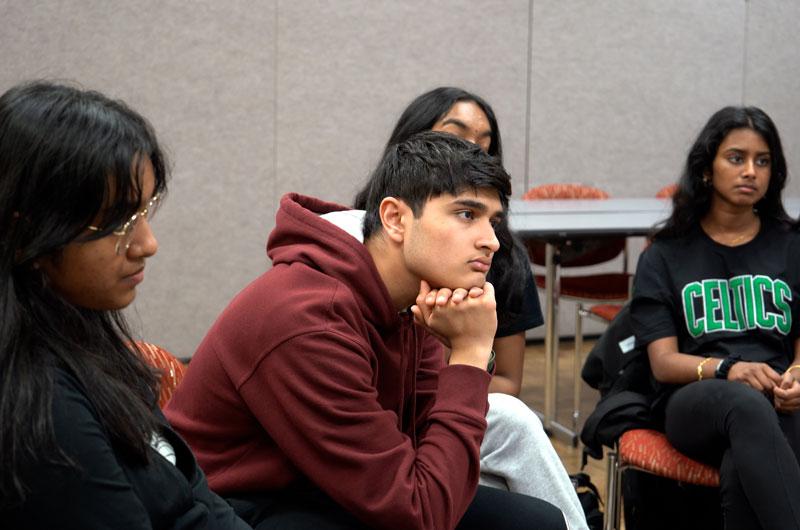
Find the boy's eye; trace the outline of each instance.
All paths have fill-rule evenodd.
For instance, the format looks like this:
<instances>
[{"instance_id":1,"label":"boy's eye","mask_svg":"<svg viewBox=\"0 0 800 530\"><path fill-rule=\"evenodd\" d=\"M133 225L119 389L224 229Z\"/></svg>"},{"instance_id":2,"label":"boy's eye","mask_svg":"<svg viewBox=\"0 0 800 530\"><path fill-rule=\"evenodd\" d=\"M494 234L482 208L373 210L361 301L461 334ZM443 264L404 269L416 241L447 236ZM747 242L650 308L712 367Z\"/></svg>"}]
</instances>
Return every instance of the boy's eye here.
<instances>
[{"instance_id":1,"label":"boy's eye","mask_svg":"<svg viewBox=\"0 0 800 530\"><path fill-rule=\"evenodd\" d=\"M463 210L456 213L458 216L469 220L474 219L474 215L472 211L467 210Z\"/></svg>"}]
</instances>

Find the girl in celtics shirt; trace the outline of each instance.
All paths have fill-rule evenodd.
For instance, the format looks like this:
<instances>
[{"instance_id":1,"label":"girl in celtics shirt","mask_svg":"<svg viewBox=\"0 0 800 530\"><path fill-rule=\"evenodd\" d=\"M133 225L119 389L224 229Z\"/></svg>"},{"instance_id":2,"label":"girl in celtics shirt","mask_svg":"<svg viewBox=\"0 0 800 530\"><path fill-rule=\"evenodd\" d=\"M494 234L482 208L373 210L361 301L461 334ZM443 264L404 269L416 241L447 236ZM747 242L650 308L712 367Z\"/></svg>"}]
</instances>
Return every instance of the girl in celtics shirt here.
<instances>
[{"instance_id":1,"label":"girl in celtics shirt","mask_svg":"<svg viewBox=\"0 0 800 530\"><path fill-rule=\"evenodd\" d=\"M641 256L635 280L631 312L636 338L647 346L652 373L660 388L659 410L664 413L664 428L669 441L684 454L720 468L723 518L727 529L800 529L800 337L800 235L795 221L785 212L781 196L788 174L778 131L769 116L755 107L725 107L711 117L690 149L673 203L672 215L654 235L654 242Z\"/></svg>"}]
</instances>

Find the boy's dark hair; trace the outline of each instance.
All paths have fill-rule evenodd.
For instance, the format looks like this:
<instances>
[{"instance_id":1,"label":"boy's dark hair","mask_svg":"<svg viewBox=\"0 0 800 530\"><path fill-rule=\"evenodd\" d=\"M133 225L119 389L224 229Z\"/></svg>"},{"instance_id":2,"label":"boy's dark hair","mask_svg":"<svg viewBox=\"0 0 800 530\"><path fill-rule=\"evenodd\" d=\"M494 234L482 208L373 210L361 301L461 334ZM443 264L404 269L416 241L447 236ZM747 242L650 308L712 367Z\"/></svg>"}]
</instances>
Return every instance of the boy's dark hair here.
<instances>
[{"instance_id":1,"label":"boy's dark hair","mask_svg":"<svg viewBox=\"0 0 800 530\"><path fill-rule=\"evenodd\" d=\"M389 139L387 147L405 142L413 135L424 131L428 131L459 102L473 102L485 113L490 126L491 134L488 154L496 158L499 164L502 164L502 143L498 124L492 107L478 95L457 87L444 86L433 89L415 98L402 113ZM514 322L524 310L524 291L530 275L530 267L527 252L511 232L506 219L497 226L495 232L500 244L500 249L495 253L492 266L487 278L496 288L498 307L498 316L501 326L505 326L507 322ZM354 201L354 209L365 209L370 187L369 181L357 194ZM371 230L376 228L373 224Z\"/></svg>"},{"instance_id":2,"label":"boy's dark hair","mask_svg":"<svg viewBox=\"0 0 800 530\"><path fill-rule=\"evenodd\" d=\"M511 192L510 178L498 159L483 152L480 147L450 134L427 131L416 134L400 143L387 146L380 162L372 174L365 198L364 239L368 239L380 230L379 205L385 197L394 197L404 201L412 210L415 217L419 217L428 199L445 194L457 195L466 190L495 189L505 212L508 206L508 198Z\"/></svg>"}]
</instances>

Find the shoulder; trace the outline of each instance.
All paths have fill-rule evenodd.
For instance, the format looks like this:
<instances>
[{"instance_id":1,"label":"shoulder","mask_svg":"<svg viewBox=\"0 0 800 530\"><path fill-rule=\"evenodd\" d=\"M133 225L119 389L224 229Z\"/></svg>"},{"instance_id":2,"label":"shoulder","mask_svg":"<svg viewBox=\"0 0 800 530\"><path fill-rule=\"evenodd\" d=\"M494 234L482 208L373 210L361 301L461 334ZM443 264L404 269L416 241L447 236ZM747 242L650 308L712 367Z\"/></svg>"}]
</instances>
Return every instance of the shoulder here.
<instances>
[{"instance_id":1,"label":"shoulder","mask_svg":"<svg viewBox=\"0 0 800 530\"><path fill-rule=\"evenodd\" d=\"M800 231L797 227L787 223L775 222L773 221L766 225L764 231L770 243L778 242L782 242L796 249L800 244Z\"/></svg>"},{"instance_id":2,"label":"shoulder","mask_svg":"<svg viewBox=\"0 0 800 530\"><path fill-rule=\"evenodd\" d=\"M670 263L679 258L681 263L696 257L700 258L706 245L706 240L698 229L686 235L675 237L662 237L651 241L643 251L640 258L641 263L653 264L657 263L661 264ZM688 251L692 248L692 252Z\"/></svg>"},{"instance_id":3,"label":"shoulder","mask_svg":"<svg viewBox=\"0 0 800 530\"><path fill-rule=\"evenodd\" d=\"M521 295L520 313L500 318L503 313L501 309L502 300L506 300L503 296L498 296L498 313L499 319L496 337L502 337L522 332L536 327L542 325L544 321L538 296L538 291L533 276L530 272L526 278L525 285Z\"/></svg>"},{"instance_id":4,"label":"shoulder","mask_svg":"<svg viewBox=\"0 0 800 530\"><path fill-rule=\"evenodd\" d=\"M57 367L52 367L53 387L53 413L56 414L68 413L76 408L81 409L85 409L92 414L95 414L86 390L76 377L68 371Z\"/></svg>"},{"instance_id":5,"label":"shoulder","mask_svg":"<svg viewBox=\"0 0 800 530\"><path fill-rule=\"evenodd\" d=\"M208 346L212 347L220 361L227 365L233 363L245 371L281 345L290 343L303 336L324 333L334 330L352 336L365 334L366 319L351 287L305 264L276 265L240 292L223 312L209 331L198 355Z\"/></svg>"},{"instance_id":6,"label":"shoulder","mask_svg":"<svg viewBox=\"0 0 800 530\"><path fill-rule=\"evenodd\" d=\"M89 444L96 442L107 443L107 438L96 411L85 389L75 376L65 370L58 368L53 368L53 399L51 408L53 417L53 427L58 445L68 454L75 454L84 451Z\"/></svg>"},{"instance_id":7,"label":"shoulder","mask_svg":"<svg viewBox=\"0 0 800 530\"><path fill-rule=\"evenodd\" d=\"M252 325L269 327L273 333L282 331L275 324L287 320L307 325L329 314L335 307L355 304L355 299L350 286L307 265L299 263L288 265L277 265L263 274L242 290L231 302L222 314L224 318L236 320L238 327ZM297 324L287 329L298 328Z\"/></svg>"}]
</instances>

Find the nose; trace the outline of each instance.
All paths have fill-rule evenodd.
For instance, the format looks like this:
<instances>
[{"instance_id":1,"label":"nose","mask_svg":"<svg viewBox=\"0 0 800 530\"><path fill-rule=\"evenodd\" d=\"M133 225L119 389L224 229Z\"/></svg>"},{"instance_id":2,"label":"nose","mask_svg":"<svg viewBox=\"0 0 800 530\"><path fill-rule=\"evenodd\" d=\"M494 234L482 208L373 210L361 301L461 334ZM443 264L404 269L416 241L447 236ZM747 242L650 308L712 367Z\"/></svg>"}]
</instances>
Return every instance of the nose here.
<instances>
[{"instance_id":1,"label":"nose","mask_svg":"<svg viewBox=\"0 0 800 530\"><path fill-rule=\"evenodd\" d=\"M158 242L153 232L149 220L144 218L137 222L134 228L134 234L133 239L127 253L129 257L133 259L140 258L148 258L154 255L158 249Z\"/></svg>"},{"instance_id":2,"label":"nose","mask_svg":"<svg viewBox=\"0 0 800 530\"><path fill-rule=\"evenodd\" d=\"M744 163L743 172L742 176L746 178L751 178L755 177L756 173L756 163L755 159L751 158L747 158Z\"/></svg>"},{"instance_id":3,"label":"nose","mask_svg":"<svg viewBox=\"0 0 800 530\"><path fill-rule=\"evenodd\" d=\"M498 251L500 247L500 243L495 232L495 227L491 223L487 222L485 232L482 236L478 243L479 248L484 248L494 253Z\"/></svg>"}]
</instances>

